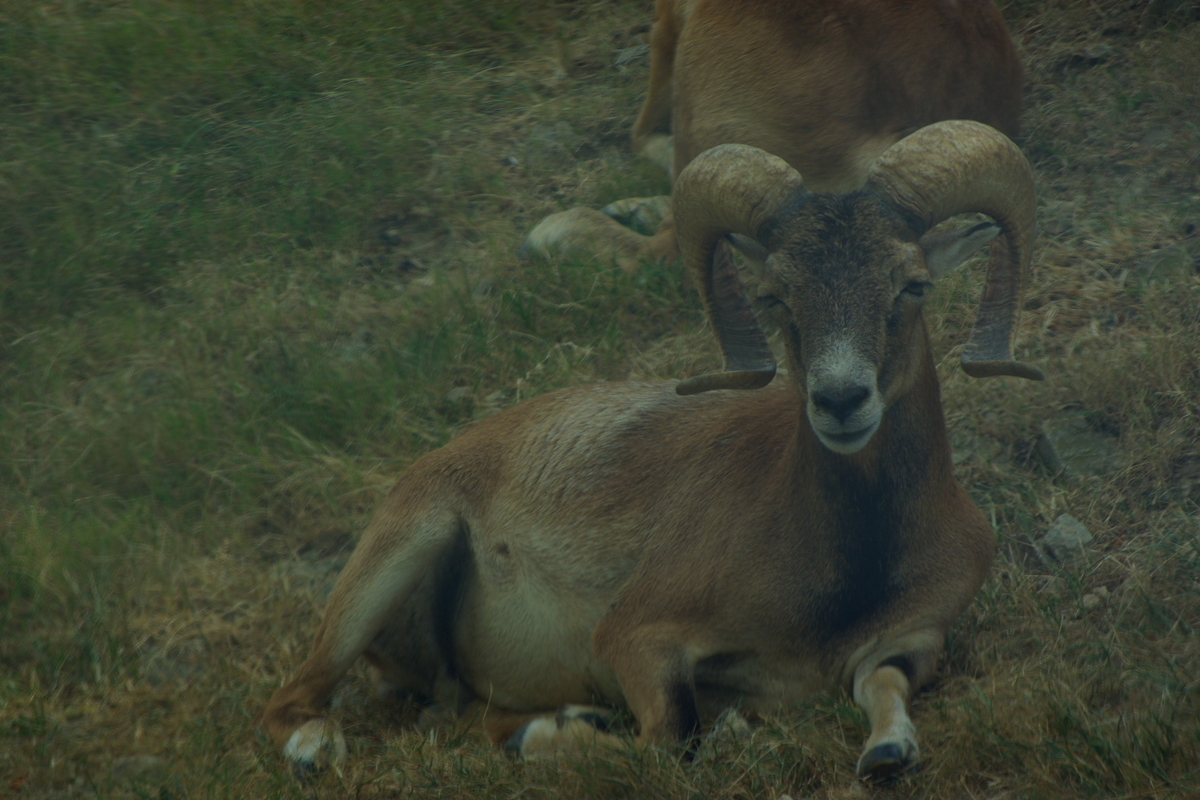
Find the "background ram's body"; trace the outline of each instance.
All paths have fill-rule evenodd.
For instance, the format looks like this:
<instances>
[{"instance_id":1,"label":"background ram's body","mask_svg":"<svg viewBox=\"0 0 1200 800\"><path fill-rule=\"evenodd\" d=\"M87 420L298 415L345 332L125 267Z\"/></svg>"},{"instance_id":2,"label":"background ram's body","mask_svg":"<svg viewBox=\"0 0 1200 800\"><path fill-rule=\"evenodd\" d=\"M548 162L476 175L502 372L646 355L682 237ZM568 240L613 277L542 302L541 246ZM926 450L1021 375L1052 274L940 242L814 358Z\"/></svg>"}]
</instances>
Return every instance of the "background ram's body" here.
<instances>
[{"instance_id":1,"label":"background ram's body","mask_svg":"<svg viewBox=\"0 0 1200 800\"><path fill-rule=\"evenodd\" d=\"M673 65L674 174L678 175L695 156L718 144L738 143L756 146L784 159L803 175L807 186L816 191L847 191L861 185L871 164L890 145L924 125L947 119L970 119L988 124L1015 138L1019 130L1023 71L1001 15L990 0L956 2L805 2L702 0L691 2L660 0L653 47L668 46L656 27L679 33ZM648 100L634 133L635 142L645 135L642 124L660 116ZM684 22L663 18L683 11Z\"/></svg>"},{"instance_id":2,"label":"background ram's body","mask_svg":"<svg viewBox=\"0 0 1200 800\"><path fill-rule=\"evenodd\" d=\"M592 648L592 634L603 618L627 627L659 622L692 627L699 707L711 714L740 696L749 707L773 707L809 693L825 681L848 683L847 661L855 649L897 623L947 627L981 583L992 549L990 530L950 475L940 426L927 441L916 441L915 417L942 413L910 397L889 412L883 453L873 443L852 466L817 445L794 389L772 387L756 393L714 393L682 399L669 383L598 384L551 394L482 422L414 465L394 490L344 572L350 582L361 581L371 562L392 564L393 576L423 574L396 599L400 609L374 642L372 659L392 681L423 694L437 694L440 677L448 672L496 708L534 711L564 703L622 699L614 677ZM871 473L881 459L894 464L887 473Z\"/></svg>"},{"instance_id":3,"label":"background ram's body","mask_svg":"<svg viewBox=\"0 0 1200 800\"><path fill-rule=\"evenodd\" d=\"M870 166L891 145L927 124L959 118L983 122L1014 138L1019 132L1024 77L1020 61L1000 12L990 0L891 2L872 0L790 2L777 0L658 0L651 38L651 63L646 97L631 136L636 150L677 176L697 155L719 144L749 144L784 159L801 174L811 191L846 192L863 184ZM629 271L643 258L675 259L679 251L670 214L652 237L640 235L617 221L637 218L645 201L636 198L614 202L602 212L582 206L548 216L530 232L520 252L526 255L614 258Z\"/></svg>"}]
</instances>

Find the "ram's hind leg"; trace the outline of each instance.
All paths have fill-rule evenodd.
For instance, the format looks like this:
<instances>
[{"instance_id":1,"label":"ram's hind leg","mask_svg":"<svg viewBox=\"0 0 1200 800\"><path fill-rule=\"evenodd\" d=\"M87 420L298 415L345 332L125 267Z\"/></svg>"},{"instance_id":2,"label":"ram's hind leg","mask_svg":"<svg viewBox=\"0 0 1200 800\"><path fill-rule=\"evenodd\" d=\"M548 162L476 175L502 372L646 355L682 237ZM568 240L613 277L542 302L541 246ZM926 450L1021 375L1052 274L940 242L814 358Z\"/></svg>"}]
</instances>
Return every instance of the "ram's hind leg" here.
<instances>
[{"instance_id":1,"label":"ram's hind leg","mask_svg":"<svg viewBox=\"0 0 1200 800\"><path fill-rule=\"evenodd\" d=\"M661 745L678 744L690 747L698 743L699 719L694 687L694 662L675 636L675 626L645 626L630 636L603 635L599 630L594 640L598 655L613 668L627 702L639 725L638 745ZM515 733L505 746L506 751L524 758L536 758L603 747L628 748L633 742L608 732L609 711L598 707L566 705L557 714L533 720Z\"/></svg>"},{"instance_id":2,"label":"ram's hind leg","mask_svg":"<svg viewBox=\"0 0 1200 800\"><path fill-rule=\"evenodd\" d=\"M447 572L446 558L461 549L462 529L457 519L450 513L425 514L419 517L380 513L361 541L333 588L310 655L292 680L275 692L261 716L261 726L301 774L340 763L347 750L338 724L325 716L324 708L335 687L355 660L369 648L383 627L398 618L414 628L413 646L420 646L431 637L423 632L432 628L433 598L425 595L435 591L440 576ZM413 653L415 663L429 663L437 654ZM431 676L427 684L432 685L437 676ZM418 691L426 687L409 687Z\"/></svg>"},{"instance_id":3,"label":"ram's hind leg","mask_svg":"<svg viewBox=\"0 0 1200 800\"><path fill-rule=\"evenodd\" d=\"M699 732L699 720L694 688L695 661L681 643L679 626L667 624L644 625L628 634L623 626L607 618L593 635L593 645L599 658L612 667L630 709L636 717L640 728L638 744L692 744ZM516 732L505 746L506 751L525 758L534 758L598 747L621 748L631 743L608 732L609 711L600 707L565 705L554 715L533 720Z\"/></svg>"},{"instance_id":4,"label":"ram's hind leg","mask_svg":"<svg viewBox=\"0 0 1200 800\"><path fill-rule=\"evenodd\" d=\"M545 217L529 234L517 254L526 260L532 258L592 257L614 262L626 273L634 272L642 260L657 260L672 261L679 257L672 218L668 215L654 235L646 236L626 227L609 215L596 209L578 207Z\"/></svg>"}]
</instances>

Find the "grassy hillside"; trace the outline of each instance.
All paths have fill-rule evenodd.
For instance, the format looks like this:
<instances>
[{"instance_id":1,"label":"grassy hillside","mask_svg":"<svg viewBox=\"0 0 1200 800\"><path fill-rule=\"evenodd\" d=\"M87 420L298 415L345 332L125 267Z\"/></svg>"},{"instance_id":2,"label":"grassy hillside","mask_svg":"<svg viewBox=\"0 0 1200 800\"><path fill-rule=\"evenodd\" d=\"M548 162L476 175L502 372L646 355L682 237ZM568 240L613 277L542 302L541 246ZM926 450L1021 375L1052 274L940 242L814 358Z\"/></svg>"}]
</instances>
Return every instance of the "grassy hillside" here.
<instances>
[{"instance_id":1,"label":"grassy hillside","mask_svg":"<svg viewBox=\"0 0 1200 800\"><path fill-rule=\"evenodd\" d=\"M0 795L35 798L402 797L639 797L1188 798L1200 796L1200 283L1200 16L1186 3L1012 1L1004 8L1029 70L1024 146L1038 174L1041 230L1018 352L1051 376L1045 384L967 380L956 367L981 277L970 268L942 282L929 304L959 476L996 527L1000 555L992 576L956 629L938 682L913 704L926 764L921 774L880 790L852 782L866 719L848 698L832 692L768 720L751 737L691 766L660 753L516 765L465 733L433 742L413 731L414 708L375 708L357 671L337 699L352 751L346 770L300 787L252 730L252 716L303 657L329 585L380 496L405 466L473 419L552 388L601 379L694 374L717 363L697 300L675 265L646 265L633 276L599 263L520 264L514 254L524 232L550 211L667 191L666 177L632 155L626 139L644 89L649 2L568 3L269 0L50 0L0 5L0 605ZM1033 546L1063 512L1079 518L1096 538L1068 567L1047 566ZM1044 465L1042 436L1055 443L1068 472L1056 476Z\"/></svg>"}]
</instances>

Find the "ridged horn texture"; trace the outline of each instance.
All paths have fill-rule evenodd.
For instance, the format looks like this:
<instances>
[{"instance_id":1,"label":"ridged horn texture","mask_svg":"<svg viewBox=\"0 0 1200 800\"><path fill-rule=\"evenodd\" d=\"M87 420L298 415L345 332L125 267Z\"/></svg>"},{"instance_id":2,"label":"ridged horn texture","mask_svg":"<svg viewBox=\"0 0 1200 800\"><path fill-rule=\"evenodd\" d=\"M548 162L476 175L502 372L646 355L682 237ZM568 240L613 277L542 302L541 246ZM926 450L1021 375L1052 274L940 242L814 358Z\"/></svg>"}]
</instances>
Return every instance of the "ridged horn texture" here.
<instances>
[{"instance_id":1,"label":"ridged horn texture","mask_svg":"<svg viewBox=\"0 0 1200 800\"><path fill-rule=\"evenodd\" d=\"M725 371L693 377L678 384L676 390L681 396L717 389L755 389L769 384L776 372L774 357L749 303L724 236L733 232L758 239L758 231L783 205L805 191L800 174L780 158L748 145L727 144L709 149L691 161L674 182L673 201L677 238L684 263L693 274L724 356Z\"/></svg>"},{"instance_id":2,"label":"ridged horn texture","mask_svg":"<svg viewBox=\"0 0 1200 800\"><path fill-rule=\"evenodd\" d=\"M977 311L975 322L961 360L963 370L972 377L1013 376L1042 381L1045 376L1040 369L1013 359L1012 345L1035 234L1036 201L1031 167L1014 142L991 127L972 121L944 121L924 127L889 148L874 165L866 183L900 210L917 219L922 233L945 219L960 213L979 212L994 218L1003 232L992 244L983 292Z\"/></svg>"}]
</instances>

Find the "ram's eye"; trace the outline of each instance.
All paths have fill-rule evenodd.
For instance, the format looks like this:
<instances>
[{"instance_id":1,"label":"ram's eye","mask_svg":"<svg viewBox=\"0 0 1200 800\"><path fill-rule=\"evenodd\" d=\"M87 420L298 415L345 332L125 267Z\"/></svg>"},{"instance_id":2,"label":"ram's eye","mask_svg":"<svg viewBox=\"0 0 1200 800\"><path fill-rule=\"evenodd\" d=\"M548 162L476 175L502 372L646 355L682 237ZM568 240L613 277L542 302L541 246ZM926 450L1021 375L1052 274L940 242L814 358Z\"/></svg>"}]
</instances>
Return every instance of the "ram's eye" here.
<instances>
[{"instance_id":1,"label":"ram's eye","mask_svg":"<svg viewBox=\"0 0 1200 800\"><path fill-rule=\"evenodd\" d=\"M933 285L927 281L911 281L902 289L903 293L918 298L924 297L926 290Z\"/></svg>"}]
</instances>

